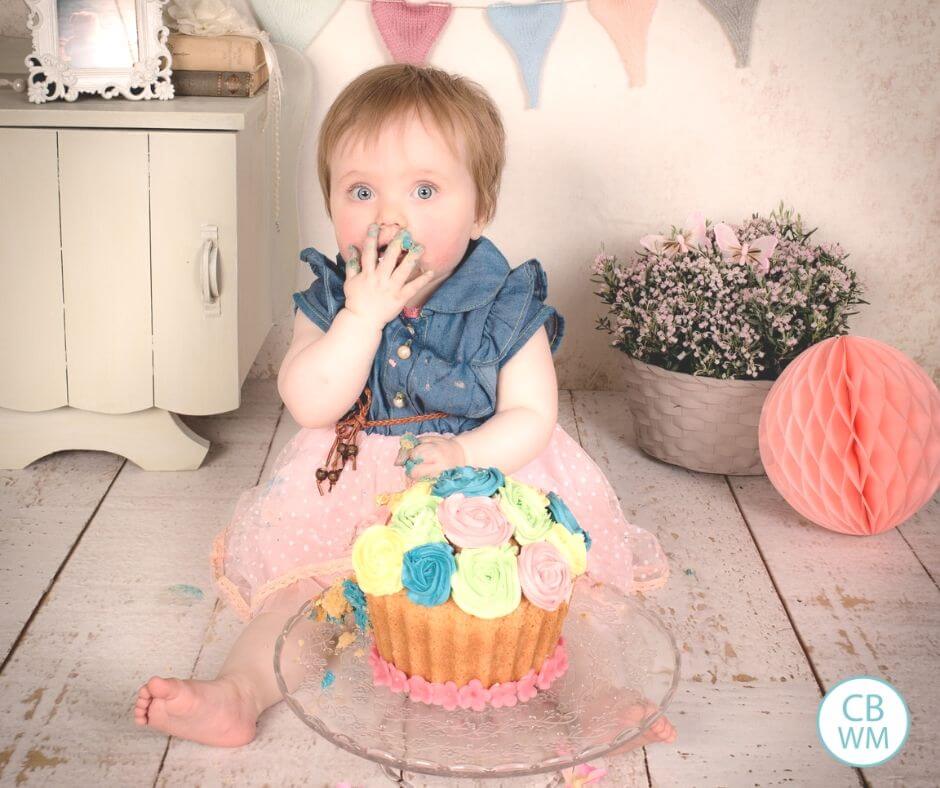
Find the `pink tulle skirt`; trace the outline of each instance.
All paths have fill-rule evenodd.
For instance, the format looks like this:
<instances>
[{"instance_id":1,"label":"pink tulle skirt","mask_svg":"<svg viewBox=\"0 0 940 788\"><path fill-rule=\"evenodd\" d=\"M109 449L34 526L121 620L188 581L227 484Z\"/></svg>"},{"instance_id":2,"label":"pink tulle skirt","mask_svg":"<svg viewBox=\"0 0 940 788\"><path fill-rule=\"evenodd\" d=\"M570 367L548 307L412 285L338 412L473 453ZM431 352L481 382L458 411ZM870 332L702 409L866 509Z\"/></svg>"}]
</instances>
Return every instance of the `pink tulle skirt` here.
<instances>
[{"instance_id":1,"label":"pink tulle skirt","mask_svg":"<svg viewBox=\"0 0 940 788\"><path fill-rule=\"evenodd\" d=\"M215 538L212 555L213 576L220 593L245 621L260 613L274 593L295 585L311 593L330 584L334 578L351 572L351 546L358 534L372 524L384 522L389 510L377 504L376 495L398 491L413 483L394 462L399 450L399 436L360 433L356 471L348 461L332 491L319 495L314 472L324 464L336 434L332 427L299 430L276 458L269 481L241 493L229 525ZM548 446L528 464L509 476L560 496L593 541L588 556L588 575L627 593L652 590L665 584L669 571L666 557L655 535L626 521L612 486L594 461L557 423Z\"/></svg>"}]
</instances>

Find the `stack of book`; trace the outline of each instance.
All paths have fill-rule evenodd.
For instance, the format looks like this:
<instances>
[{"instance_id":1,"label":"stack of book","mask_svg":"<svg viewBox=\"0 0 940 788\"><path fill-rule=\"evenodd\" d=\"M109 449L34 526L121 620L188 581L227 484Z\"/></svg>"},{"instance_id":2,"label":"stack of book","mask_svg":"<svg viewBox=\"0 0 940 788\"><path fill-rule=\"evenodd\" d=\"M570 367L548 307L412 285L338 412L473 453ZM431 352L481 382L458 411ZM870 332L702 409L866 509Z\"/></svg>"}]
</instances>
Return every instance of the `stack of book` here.
<instances>
[{"instance_id":1,"label":"stack of book","mask_svg":"<svg viewBox=\"0 0 940 788\"><path fill-rule=\"evenodd\" d=\"M230 35L211 37L171 33L168 38L168 47L172 55L171 76L176 95L187 96L253 96L268 80L269 75L261 43L247 36Z\"/></svg>"}]
</instances>

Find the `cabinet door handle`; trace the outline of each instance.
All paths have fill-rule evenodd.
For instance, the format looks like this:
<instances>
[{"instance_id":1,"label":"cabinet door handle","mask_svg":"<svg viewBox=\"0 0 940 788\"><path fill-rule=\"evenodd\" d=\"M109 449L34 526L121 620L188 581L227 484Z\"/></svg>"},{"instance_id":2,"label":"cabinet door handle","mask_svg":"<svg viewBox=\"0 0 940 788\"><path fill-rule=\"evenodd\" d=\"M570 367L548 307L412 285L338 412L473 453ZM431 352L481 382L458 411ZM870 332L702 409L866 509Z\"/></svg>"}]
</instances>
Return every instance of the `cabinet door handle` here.
<instances>
[{"instance_id":1,"label":"cabinet door handle","mask_svg":"<svg viewBox=\"0 0 940 788\"><path fill-rule=\"evenodd\" d=\"M201 260L201 275L203 302L205 314L210 315L220 315L220 305L218 275L218 226L202 226L203 242Z\"/></svg>"}]
</instances>

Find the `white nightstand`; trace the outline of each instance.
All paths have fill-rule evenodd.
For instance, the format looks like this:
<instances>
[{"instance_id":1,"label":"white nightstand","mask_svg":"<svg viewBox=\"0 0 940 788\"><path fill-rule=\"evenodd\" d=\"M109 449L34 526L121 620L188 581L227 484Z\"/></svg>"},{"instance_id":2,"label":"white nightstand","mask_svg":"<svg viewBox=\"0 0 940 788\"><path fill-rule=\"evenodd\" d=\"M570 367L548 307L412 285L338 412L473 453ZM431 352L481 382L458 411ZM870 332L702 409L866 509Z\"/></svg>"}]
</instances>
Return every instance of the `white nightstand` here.
<instances>
[{"instance_id":1,"label":"white nightstand","mask_svg":"<svg viewBox=\"0 0 940 788\"><path fill-rule=\"evenodd\" d=\"M147 470L195 469L204 459L210 442L192 432L175 414L208 415L238 408L241 386L272 324L274 245L269 142L273 123L262 132L267 90L251 98L181 98L140 102L84 96L73 103L30 104L24 94L0 90L0 468L21 468L50 452L66 449L99 449L121 454Z\"/></svg>"}]
</instances>

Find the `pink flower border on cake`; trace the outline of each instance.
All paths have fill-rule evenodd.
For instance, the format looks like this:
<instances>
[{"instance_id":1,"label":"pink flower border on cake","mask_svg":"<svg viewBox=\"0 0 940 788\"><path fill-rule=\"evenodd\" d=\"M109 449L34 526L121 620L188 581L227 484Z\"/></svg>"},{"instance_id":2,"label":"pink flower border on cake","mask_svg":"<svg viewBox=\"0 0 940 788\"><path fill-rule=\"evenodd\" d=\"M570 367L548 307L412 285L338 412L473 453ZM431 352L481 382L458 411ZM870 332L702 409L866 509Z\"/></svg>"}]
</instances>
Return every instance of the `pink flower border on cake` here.
<instances>
[{"instance_id":1,"label":"pink flower border on cake","mask_svg":"<svg viewBox=\"0 0 940 788\"><path fill-rule=\"evenodd\" d=\"M539 690L547 690L554 681L565 673L569 665L563 637L559 640L553 655L546 659L538 672L531 670L518 681L494 684L488 688L484 688L479 680L475 679L458 688L453 681L443 683L430 683L420 676L409 677L402 671L383 659L373 643L368 661L373 671L373 678L375 686L386 686L394 693L406 693L411 701L442 706L446 711L459 708L481 711L489 704L494 708L513 707L518 702L526 702L535 696Z\"/></svg>"}]
</instances>

